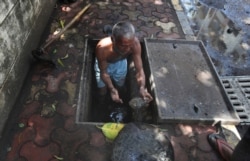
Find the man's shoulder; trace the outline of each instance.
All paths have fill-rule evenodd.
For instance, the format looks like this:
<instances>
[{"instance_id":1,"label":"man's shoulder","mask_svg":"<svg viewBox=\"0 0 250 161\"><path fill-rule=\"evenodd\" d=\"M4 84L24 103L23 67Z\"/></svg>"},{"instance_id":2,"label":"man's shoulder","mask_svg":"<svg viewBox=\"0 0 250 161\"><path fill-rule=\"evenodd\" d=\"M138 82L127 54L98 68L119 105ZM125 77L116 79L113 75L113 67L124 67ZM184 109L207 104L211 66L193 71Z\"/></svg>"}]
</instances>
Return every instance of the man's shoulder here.
<instances>
[{"instance_id":1,"label":"man's shoulder","mask_svg":"<svg viewBox=\"0 0 250 161\"><path fill-rule=\"evenodd\" d=\"M105 45L106 46L112 44L111 37L107 37L100 39L98 43L96 44L99 45L104 46Z\"/></svg>"},{"instance_id":2,"label":"man's shoulder","mask_svg":"<svg viewBox=\"0 0 250 161\"><path fill-rule=\"evenodd\" d=\"M134 50L137 51L141 49L141 43L137 37L135 37L135 39L134 43L135 41L134 46ZM136 54L141 52L135 52L135 54Z\"/></svg>"},{"instance_id":3,"label":"man's shoulder","mask_svg":"<svg viewBox=\"0 0 250 161\"><path fill-rule=\"evenodd\" d=\"M99 41L96 46L96 50L95 52L97 57L100 56L102 57L108 53L111 47L112 43L111 39L110 37L106 37L100 40Z\"/></svg>"}]
</instances>

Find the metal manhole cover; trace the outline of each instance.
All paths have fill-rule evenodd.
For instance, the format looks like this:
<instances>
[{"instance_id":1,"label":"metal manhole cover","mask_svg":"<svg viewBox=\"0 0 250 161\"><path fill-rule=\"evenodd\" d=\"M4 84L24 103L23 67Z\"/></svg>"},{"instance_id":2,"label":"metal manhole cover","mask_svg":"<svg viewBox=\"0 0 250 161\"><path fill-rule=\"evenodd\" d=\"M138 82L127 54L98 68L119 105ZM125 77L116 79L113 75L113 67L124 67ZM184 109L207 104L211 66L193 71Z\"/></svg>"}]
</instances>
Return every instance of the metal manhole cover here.
<instances>
[{"instance_id":1,"label":"metal manhole cover","mask_svg":"<svg viewBox=\"0 0 250 161\"><path fill-rule=\"evenodd\" d=\"M203 45L200 41L175 40L157 39L145 39L145 44L147 55L148 65L144 65L149 67L150 84L155 100L154 104L157 110L158 120L159 123L170 122L191 122L196 123L201 122L210 124L219 121L225 124L238 124L240 121L227 97L222 84L208 55Z\"/></svg>"},{"instance_id":2,"label":"metal manhole cover","mask_svg":"<svg viewBox=\"0 0 250 161\"><path fill-rule=\"evenodd\" d=\"M243 124L250 124L250 76L229 76L225 77L221 77L222 82L229 99L231 102L241 121L240 123Z\"/></svg>"}]
</instances>

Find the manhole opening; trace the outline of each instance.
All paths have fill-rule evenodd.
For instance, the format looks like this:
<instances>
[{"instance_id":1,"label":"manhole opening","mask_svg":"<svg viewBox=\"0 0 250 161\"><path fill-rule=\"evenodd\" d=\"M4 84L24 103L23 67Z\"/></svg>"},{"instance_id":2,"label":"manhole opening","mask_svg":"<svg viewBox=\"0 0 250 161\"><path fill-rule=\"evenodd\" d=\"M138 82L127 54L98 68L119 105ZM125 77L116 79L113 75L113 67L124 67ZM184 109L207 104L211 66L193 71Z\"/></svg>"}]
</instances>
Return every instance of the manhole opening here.
<instances>
[{"instance_id":1,"label":"manhole opening","mask_svg":"<svg viewBox=\"0 0 250 161\"><path fill-rule=\"evenodd\" d=\"M147 123L154 123L155 118L153 108L151 104L145 108L141 110L136 111L132 109L129 105L129 101L134 97L130 94L133 93L132 89L134 81L133 83L131 76L133 75L133 68L131 68L131 62L132 64L131 58L128 58L128 71L126 79L125 86L124 90L121 90L120 93L124 103L120 104L115 103L110 99L109 91L105 97L105 100L103 104L99 104L98 100L99 98L98 93L98 89L96 85L95 73L94 69L95 53L95 48L99 40L89 39L85 39L85 49L83 59L83 63L81 75L81 81L79 89L78 103L77 112L76 123L81 123L85 124L90 123L117 122L121 122L126 123L136 121ZM148 64L145 64L144 55L145 55L144 51L143 42L142 45L142 59L146 78L148 78ZM150 84L148 80L146 80L146 84Z\"/></svg>"}]
</instances>

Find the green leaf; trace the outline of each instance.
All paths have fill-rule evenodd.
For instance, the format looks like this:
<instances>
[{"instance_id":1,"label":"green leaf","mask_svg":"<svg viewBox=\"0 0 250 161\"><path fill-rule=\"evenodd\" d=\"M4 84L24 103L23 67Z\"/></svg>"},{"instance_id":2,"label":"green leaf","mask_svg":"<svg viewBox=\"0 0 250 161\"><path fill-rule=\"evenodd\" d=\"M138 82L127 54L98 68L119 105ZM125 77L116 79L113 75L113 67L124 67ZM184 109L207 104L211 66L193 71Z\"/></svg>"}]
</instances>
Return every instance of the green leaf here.
<instances>
[{"instance_id":1,"label":"green leaf","mask_svg":"<svg viewBox=\"0 0 250 161\"><path fill-rule=\"evenodd\" d=\"M55 104L52 104L52 108L55 112L56 111L56 107Z\"/></svg>"},{"instance_id":2,"label":"green leaf","mask_svg":"<svg viewBox=\"0 0 250 161\"><path fill-rule=\"evenodd\" d=\"M64 28L65 20L60 20L60 24L62 28Z\"/></svg>"},{"instance_id":3,"label":"green leaf","mask_svg":"<svg viewBox=\"0 0 250 161\"><path fill-rule=\"evenodd\" d=\"M54 49L53 54L56 54L57 53L57 49Z\"/></svg>"},{"instance_id":4,"label":"green leaf","mask_svg":"<svg viewBox=\"0 0 250 161\"><path fill-rule=\"evenodd\" d=\"M62 160L65 159L56 155L53 156L58 160Z\"/></svg>"},{"instance_id":5,"label":"green leaf","mask_svg":"<svg viewBox=\"0 0 250 161\"><path fill-rule=\"evenodd\" d=\"M70 56L67 54L63 57L59 59L62 59L60 60L66 59Z\"/></svg>"},{"instance_id":6,"label":"green leaf","mask_svg":"<svg viewBox=\"0 0 250 161\"><path fill-rule=\"evenodd\" d=\"M60 58L57 59L57 60L60 65L64 67L64 65Z\"/></svg>"},{"instance_id":7,"label":"green leaf","mask_svg":"<svg viewBox=\"0 0 250 161\"><path fill-rule=\"evenodd\" d=\"M20 123L17 125L21 128L25 127L25 124L24 123Z\"/></svg>"}]
</instances>

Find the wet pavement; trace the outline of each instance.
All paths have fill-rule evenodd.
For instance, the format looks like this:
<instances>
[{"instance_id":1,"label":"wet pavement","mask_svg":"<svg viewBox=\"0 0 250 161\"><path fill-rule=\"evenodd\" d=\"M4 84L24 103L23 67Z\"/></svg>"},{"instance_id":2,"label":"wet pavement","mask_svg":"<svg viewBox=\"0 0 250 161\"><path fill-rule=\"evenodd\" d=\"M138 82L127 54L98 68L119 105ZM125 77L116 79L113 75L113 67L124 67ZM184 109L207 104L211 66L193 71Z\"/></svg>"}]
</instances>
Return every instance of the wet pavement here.
<instances>
[{"instance_id":1,"label":"wet pavement","mask_svg":"<svg viewBox=\"0 0 250 161\"><path fill-rule=\"evenodd\" d=\"M1 151L0 160L13 161L54 161L58 160L77 161L109 161L112 153L112 142L106 139L99 128L94 125L75 124L77 100L77 93L79 88L81 66L84 50L84 41L86 37L97 39L104 37L103 26L107 24L112 25L121 20L129 20L135 25L138 37L142 40L145 37L153 38L184 39L185 37L179 22L175 11L170 1L130 0L113 0L109 2L91 1L91 6L85 14L81 17L77 23L47 49L49 56L56 64L56 66L51 65L50 62L34 62L24 85L20 99L16 104L6 127L1 144ZM206 138L208 134L218 130L215 126L176 124L158 125L166 130L173 147L175 160L180 161L198 160L201 161L218 161L222 160L214 150L209 145ZM55 7L55 11L51 16L51 21L44 35L42 42L49 38L53 32L62 27L63 22L66 24L89 2L80 0L75 3L66 5L58 4ZM238 139L232 132L225 130L231 140L237 140L232 143L233 147Z\"/></svg>"},{"instance_id":2,"label":"wet pavement","mask_svg":"<svg viewBox=\"0 0 250 161\"><path fill-rule=\"evenodd\" d=\"M236 2L233 0L222 0L218 1L212 0L202 0L198 1L190 0L181 0L183 4L183 7L186 12L195 36L197 40L202 40L215 65L216 69L220 76L235 76L250 75L250 47L249 49L250 44L249 40L250 36L249 34L250 28L249 24L250 24L249 18L250 12L250 1L246 0L240 0Z\"/></svg>"}]
</instances>

